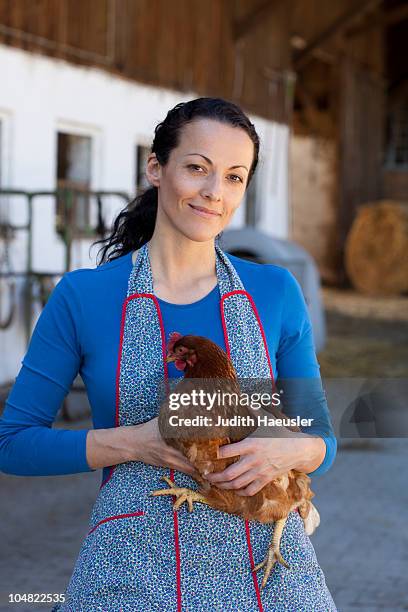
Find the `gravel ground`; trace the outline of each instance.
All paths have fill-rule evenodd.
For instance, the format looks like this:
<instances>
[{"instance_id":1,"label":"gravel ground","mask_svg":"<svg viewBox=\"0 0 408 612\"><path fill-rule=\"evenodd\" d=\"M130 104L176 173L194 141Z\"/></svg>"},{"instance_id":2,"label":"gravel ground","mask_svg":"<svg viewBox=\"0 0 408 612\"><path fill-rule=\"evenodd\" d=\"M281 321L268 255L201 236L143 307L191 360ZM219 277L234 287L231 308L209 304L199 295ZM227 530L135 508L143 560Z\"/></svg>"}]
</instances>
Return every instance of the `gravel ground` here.
<instances>
[{"instance_id":1,"label":"gravel ground","mask_svg":"<svg viewBox=\"0 0 408 612\"><path fill-rule=\"evenodd\" d=\"M313 488L322 521L312 541L339 611L375 612L381 610L392 612L408 611L408 582L406 576L408 565L408 529L406 523L406 511L408 500L406 469L408 457L408 443L405 439L359 440L340 440L336 463L325 476L313 478ZM64 593L87 528L87 521L100 484L100 472L70 476L25 478L0 474L1 507L3 519L0 525L0 612L42 610L51 610L51 604L8 603L8 593ZM346 314L338 307L328 312L329 340L326 350L319 356L323 375L328 376L394 377L408 375L408 323L395 320L394 312L390 320L369 319ZM90 426L89 420L81 420L67 426L82 428ZM67 427L66 423L60 421L57 426Z\"/></svg>"},{"instance_id":2,"label":"gravel ground","mask_svg":"<svg viewBox=\"0 0 408 612\"><path fill-rule=\"evenodd\" d=\"M406 573L408 565L408 541L407 514L408 497L405 465L408 459L408 446L406 440L397 439L393 440L368 440L359 448L346 444L340 448L335 464L329 472L313 481L313 489L316 494L315 500L323 521L311 539L324 572L338 610L344 611L375 612L381 610L389 612L408 610L408 583Z\"/></svg>"}]
</instances>

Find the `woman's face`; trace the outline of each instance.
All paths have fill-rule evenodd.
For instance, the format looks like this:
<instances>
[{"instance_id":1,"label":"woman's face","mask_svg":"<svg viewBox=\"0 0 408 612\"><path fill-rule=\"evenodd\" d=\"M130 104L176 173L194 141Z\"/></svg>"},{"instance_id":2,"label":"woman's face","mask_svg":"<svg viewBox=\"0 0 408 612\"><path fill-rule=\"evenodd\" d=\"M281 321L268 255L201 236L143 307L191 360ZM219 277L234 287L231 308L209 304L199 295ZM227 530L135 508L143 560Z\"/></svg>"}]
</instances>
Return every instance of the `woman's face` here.
<instances>
[{"instance_id":1,"label":"woman's face","mask_svg":"<svg viewBox=\"0 0 408 612\"><path fill-rule=\"evenodd\" d=\"M254 146L251 139L244 130L215 120L205 119L197 119L182 128L179 145L171 151L168 162L165 166L160 166L154 153L149 156L146 173L149 182L158 187L158 212L157 223L164 224L161 229L170 226L191 240L201 242L212 240L228 223L243 198L254 153Z\"/></svg>"}]
</instances>

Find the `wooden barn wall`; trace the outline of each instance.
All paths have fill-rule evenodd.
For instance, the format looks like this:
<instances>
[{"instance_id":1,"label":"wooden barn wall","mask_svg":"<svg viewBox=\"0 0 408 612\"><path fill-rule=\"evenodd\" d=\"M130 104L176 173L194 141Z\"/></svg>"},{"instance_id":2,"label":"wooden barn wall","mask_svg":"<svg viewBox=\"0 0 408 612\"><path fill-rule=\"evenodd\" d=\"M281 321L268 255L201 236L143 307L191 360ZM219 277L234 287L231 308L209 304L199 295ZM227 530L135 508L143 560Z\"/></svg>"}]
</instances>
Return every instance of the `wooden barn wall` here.
<instances>
[{"instance_id":1,"label":"wooden barn wall","mask_svg":"<svg viewBox=\"0 0 408 612\"><path fill-rule=\"evenodd\" d=\"M336 65L339 51L344 51L363 63L368 68L375 71L383 70L384 58L382 43L382 32L381 25L378 21L382 13L382 1L368 3L364 0L330 0L330 2L323 2L319 0L292 0L291 23L291 34L302 37L307 44L313 41L322 33L330 29L331 25L337 23L338 27L322 43L317 46L310 56L330 65ZM342 21L347 14L351 17L348 21ZM303 70L307 64L302 64L301 69ZM373 25L374 20L378 25ZM367 11L363 10L365 5ZM356 18L351 18L353 14Z\"/></svg>"},{"instance_id":2,"label":"wooden barn wall","mask_svg":"<svg viewBox=\"0 0 408 612\"><path fill-rule=\"evenodd\" d=\"M267 2L259 0L175 0L0 0L0 43L6 44L64 59L76 63L101 67L115 74L141 82L183 91L195 91L203 95L219 95L235 101L252 113L282 122L288 122L291 106L289 35L289 21L290 3L280 0Z\"/></svg>"},{"instance_id":3,"label":"wooden barn wall","mask_svg":"<svg viewBox=\"0 0 408 612\"><path fill-rule=\"evenodd\" d=\"M296 57L302 55L302 47L293 49L294 68L297 73L296 99L297 105L294 116L294 128L297 134L309 134L324 138L331 137L339 140L338 124L341 111L341 99L340 92L343 85L342 68L344 56L353 61L361 72L366 72L376 78L381 78L384 73L384 47L383 32L379 21L382 15L381 2L375 4L371 1L371 11L359 13L357 8L365 5L369 8L368 2L352 0L333 0L325 3L318 0L294 0L290 26L292 40L296 39L306 47L337 23L337 28L309 53L306 60ZM346 22L343 18L354 13L359 18ZM377 25L368 27L374 21Z\"/></svg>"},{"instance_id":4,"label":"wooden barn wall","mask_svg":"<svg viewBox=\"0 0 408 612\"><path fill-rule=\"evenodd\" d=\"M398 170L384 169L383 174L383 187L382 196L387 199L393 199L408 202L408 171L404 170Z\"/></svg>"},{"instance_id":5,"label":"wooden barn wall","mask_svg":"<svg viewBox=\"0 0 408 612\"><path fill-rule=\"evenodd\" d=\"M324 280L330 283L344 282L343 252L345 240L359 205L381 197L381 169L383 146L384 106L384 44L381 23L382 9L381 2L370 4L353 0L332 0L328 3L317 0L294 0L291 21L291 35L299 45L303 43L306 47L323 33L329 31L332 24L344 24L313 49L305 61L296 63L296 57L301 57L301 48L293 50L294 66L297 71L296 92L293 127L294 137L291 160L292 236L314 255ZM310 149L315 157L305 160L299 152ZM343 17L354 12L357 18L345 23ZM330 151L325 159L318 153L323 150ZM356 10L367 5L367 13Z\"/></svg>"},{"instance_id":6,"label":"wooden barn wall","mask_svg":"<svg viewBox=\"0 0 408 612\"><path fill-rule=\"evenodd\" d=\"M339 217L340 243L343 244L359 206L380 199L382 192L382 171L384 99L384 80L372 72L368 71L349 57L344 56L341 63L340 98L340 178L340 205Z\"/></svg>"},{"instance_id":7,"label":"wooden barn wall","mask_svg":"<svg viewBox=\"0 0 408 612\"><path fill-rule=\"evenodd\" d=\"M359 207L365 203L374 202L382 197L382 170L384 147L385 119L385 100L386 86L384 60L384 33L382 27L364 28L364 22L349 30L344 39L339 55L338 68L339 93L336 114L338 121L339 173L339 205L337 246L340 260L343 261L343 256L345 241ZM380 16L381 6L376 13ZM343 269L343 281L346 276Z\"/></svg>"}]
</instances>

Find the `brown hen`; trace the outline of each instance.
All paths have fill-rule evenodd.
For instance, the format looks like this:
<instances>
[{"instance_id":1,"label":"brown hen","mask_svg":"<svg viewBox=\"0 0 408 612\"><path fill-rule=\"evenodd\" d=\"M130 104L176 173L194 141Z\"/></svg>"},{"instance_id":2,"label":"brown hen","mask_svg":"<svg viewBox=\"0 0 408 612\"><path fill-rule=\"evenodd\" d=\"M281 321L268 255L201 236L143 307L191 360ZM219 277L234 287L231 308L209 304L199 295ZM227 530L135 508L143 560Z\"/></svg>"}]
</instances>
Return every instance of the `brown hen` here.
<instances>
[{"instance_id":1,"label":"brown hen","mask_svg":"<svg viewBox=\"0 0 408 612\"><path fill-rule=\"evenodd\" d=\"M265 566L262 584L264 588L275 562L279 562L289 568L280 551L280 542L286 520L291 511L298 510L304 522L306 533L310 536L321 521L318 512L310 500L315 496L310 487L311 478L295 469L271 481L253 496L239 496L234 489L219 489L204 478L211 472L219 472L239 460L239 456L231 458L218 458L218 451L221 446L242 440L256 430L254 414L252 410L236 401L226 402L215 401L210 410L206 402L180 404L177 410L171 409L169 397L161 404L158 421L159 430L166 443L181 451L195 467L199 475L195 478L199 485L199 491L178 487L168 478L163 478L171 488L152 492L152 495L173 495L177 498L174 505L177 510L185 501L192 512L194 502L204 503L217 510L237 515L247 520L254 520L263 523L275 523L272 539L265 559L252 570L257 571ZM184 376L177 384L171 393L186 394L192 399L194 391L216 395L217 391L239 395L241 390L233 364L227 354L217 345L205 337L174 333L170 336L166 362L174 362L177 368L184 371ZM284 414L271 405L267 410L276 418L284 418ZM169 424L173 415L177 415L177 426ZM291 427L291 431L301 431L296 427ZM212 419L211 425L207 419Z\"/></svg>"}]
</instances>

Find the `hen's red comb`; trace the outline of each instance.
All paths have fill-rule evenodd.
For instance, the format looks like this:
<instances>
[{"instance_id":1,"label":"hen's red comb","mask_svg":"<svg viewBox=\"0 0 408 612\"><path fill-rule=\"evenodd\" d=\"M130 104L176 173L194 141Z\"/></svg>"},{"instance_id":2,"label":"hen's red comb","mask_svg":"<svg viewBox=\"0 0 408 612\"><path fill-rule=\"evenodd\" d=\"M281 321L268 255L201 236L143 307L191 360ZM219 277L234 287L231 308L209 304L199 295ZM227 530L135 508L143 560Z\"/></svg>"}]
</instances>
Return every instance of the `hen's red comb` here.
<instances>
[{"instance_id":1,"label":"hen's red comb","mask_svg":"<svg viewBox=\"0 0 408 612\"><path fill-rule=\"evenodd\" d=\"M167 347L167 351L169 352L173 351L174 344L175 344L177 340L179 340L182 336L182 334L178 332L173 332L169 334L168 344Z\"/></svg>"}]
</instances>

